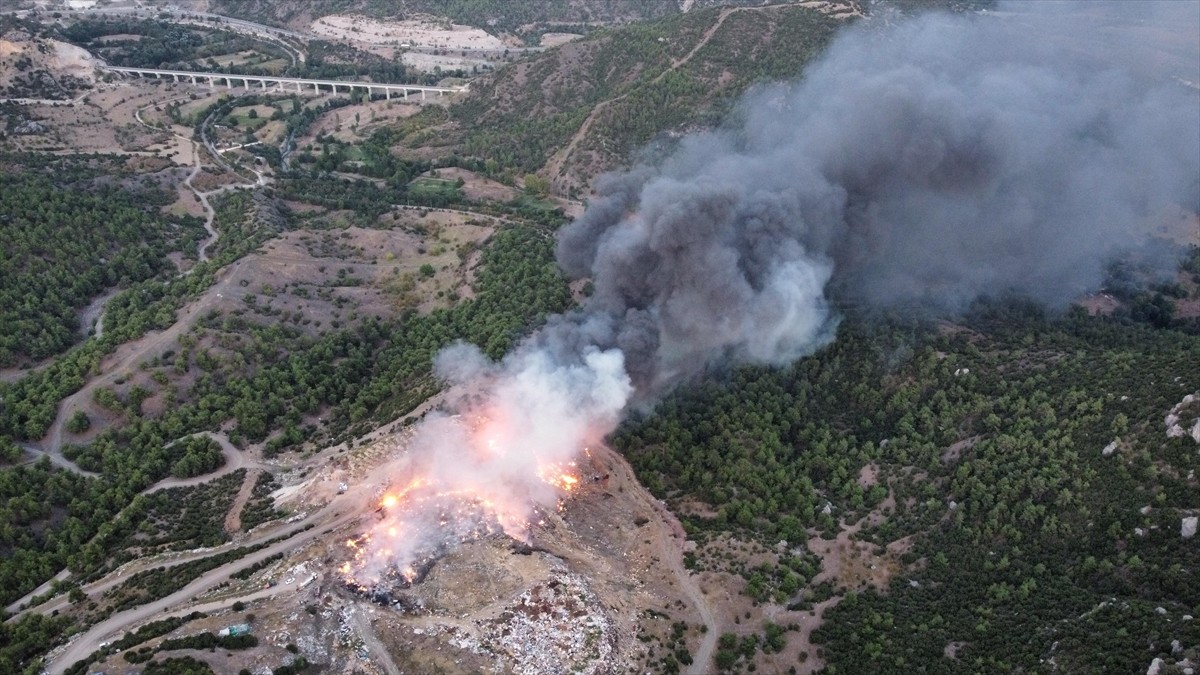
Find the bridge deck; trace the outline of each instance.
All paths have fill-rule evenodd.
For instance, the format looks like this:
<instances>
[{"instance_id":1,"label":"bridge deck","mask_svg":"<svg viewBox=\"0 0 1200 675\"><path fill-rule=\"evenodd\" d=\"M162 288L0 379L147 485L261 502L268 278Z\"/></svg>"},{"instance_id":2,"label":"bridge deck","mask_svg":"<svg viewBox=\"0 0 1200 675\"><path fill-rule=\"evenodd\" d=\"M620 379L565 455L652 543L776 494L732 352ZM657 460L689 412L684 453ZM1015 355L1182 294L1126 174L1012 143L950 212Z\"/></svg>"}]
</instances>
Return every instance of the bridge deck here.
<instances>
[{"instance_id":1,"label":"bridge deck","mask_svg":"<svg viewBox=\"0 0 1200 675\"><path fill-rule=\"evenodd\" d=\"M299 85L388 90L395 91L420 91L450 93L465 91L467 87L441 87L424 85L314 79L279 77L275 76L255 75L194 71L185 71L109 66L104 66L103 69L112 72L173 77L180 77L215 80L219 79Z\"/></svg>"}]
</instances>

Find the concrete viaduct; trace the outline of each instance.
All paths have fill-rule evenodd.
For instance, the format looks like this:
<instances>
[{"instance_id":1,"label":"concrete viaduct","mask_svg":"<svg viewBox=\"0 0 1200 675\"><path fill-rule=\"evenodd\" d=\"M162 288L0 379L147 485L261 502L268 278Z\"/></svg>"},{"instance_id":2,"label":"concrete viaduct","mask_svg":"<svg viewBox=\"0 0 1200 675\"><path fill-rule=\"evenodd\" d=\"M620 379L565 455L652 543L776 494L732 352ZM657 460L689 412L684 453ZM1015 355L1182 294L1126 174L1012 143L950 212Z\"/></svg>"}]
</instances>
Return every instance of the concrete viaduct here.
<instances>
[{"instance_id":1,"label":"concrete viaduct","mask_svg":"<svg viewBox=\"0 0 1200 675\"><path fill-rule=\"evenodd\" d=\"M467 87L444 87L403 84L304 79L254 75L249 75L104 66L105 71L138 76L171 77L176 82L187 81L196 84L206 80L210 89L223 80L226 87L233 88L239 80L245 90L250 90L252 83L259 85L258 89L267 90L268 84L275 85L275 91L294 91L298 93L320 94L323 87L336 94L341 87L350 92L357 90L366 91L370 94L382 93L389 100L394 93L408 99L410 93L419 93L423 100L431 93L441 96L446 94L466 91Z\"/></svg>"}]
</instances>

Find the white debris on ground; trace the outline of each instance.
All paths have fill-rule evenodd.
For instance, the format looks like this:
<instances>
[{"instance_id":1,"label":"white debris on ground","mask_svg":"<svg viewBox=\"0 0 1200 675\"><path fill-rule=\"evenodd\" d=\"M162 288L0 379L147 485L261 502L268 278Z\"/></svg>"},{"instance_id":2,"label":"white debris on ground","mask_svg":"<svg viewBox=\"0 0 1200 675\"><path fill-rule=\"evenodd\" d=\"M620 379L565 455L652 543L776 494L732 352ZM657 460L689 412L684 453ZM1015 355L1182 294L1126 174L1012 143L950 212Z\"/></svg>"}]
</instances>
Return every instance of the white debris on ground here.
<instances>
[{"instance_id":1,"label":"white debris on ground","mask_svg":"<svg viewBox=\"0 0 1200 675\"><path fill-rule=\"evenodd\" d=\"M1197 532L1198 524L1200 524L1200 517L1194 516L1181 518L1181 537L1184 539L1189 539L1195 536Z\"/></svg>"},{"instance_id":2,"label":"white debris on ground","mask_svg":"<svg viewBox=\"0 0 1200 675\"><path fill-rule=\"evenodd\" d=\"M486 627L482 640L494 650L506 655L514 661L517 673L559 673L568 669L578 673L612 672L616 664L611 662L614 650L610 620L599 609L598 600L579 576L559 572L543 585L535 586L520 595L514 603Z\"/></svg>"},{"instance_id":3,"label":"white debris on ground","mask_svg":"<svg viewBox=\"0 0 1200 675\"><path fill-rule=\"evenodd\" d=\"M1119 445L1119 440L1114 440L1102 449L1102 456L1109 456L1113 454L1117 449Z\"/></svg>"},{"instance_id":4,"label":"white debris on ground","mask_svg":"<svg viewBox=\"0 0 1200 675\"><path fill-rule=\"evenodd\" d=\"M1181 402L1172 407L1164 419L1167 437L1174 438L1190 437L1200 445L1200 405L1193 405L1200 401L1200 393L1185 395Z\"/></svg>"},{"instance_id":5,"label":"white debris on ground","mask_svg":"<svg viewBox=\"0 0 1200 675\"><path fill-rule=\"evenodd\" d=\"M545 580L524 591L503 608L496 618L476 622L475 630L464 630L463 626L437 622L413 629L414 634L440 636L453 647L494 658L496 672L512 672L530 675L548 675L569 672L583 675L616 672L614 627L611 620L600 608L600 602L582 577L558 569Z\"/></svg>"}]
</instances>

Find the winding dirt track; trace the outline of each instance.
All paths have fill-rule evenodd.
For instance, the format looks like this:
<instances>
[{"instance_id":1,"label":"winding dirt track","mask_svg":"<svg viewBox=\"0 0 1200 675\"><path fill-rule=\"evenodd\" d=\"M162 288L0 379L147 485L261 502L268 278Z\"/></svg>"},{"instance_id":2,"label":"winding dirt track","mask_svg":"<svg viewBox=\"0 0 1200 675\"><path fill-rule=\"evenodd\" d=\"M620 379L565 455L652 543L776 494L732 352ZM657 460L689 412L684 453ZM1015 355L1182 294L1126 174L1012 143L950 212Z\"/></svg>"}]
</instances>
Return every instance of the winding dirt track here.
<instances>
[{"instance_id":1,"label":"winding dirt track","mask_svg":"<svg viewBox=\"0 0 1200 675\"><path fill-rule=\"evenodd\" d=\"M240 516L242 511L252 495L262 470L255 468L247 472L242 484L231 505L224 522L224 529L231 536L241 530L242 524Z\"/></svg>"},{"instance_id":2,"label":"winding dirt track","mask_svg":"<svg viewBox=\"0 0 1200 675\"><path fill-rule=\"evenodd\" d=\"M203 431L177 439L172 444L194 436L202 435L211 438L221 446L225 461L222 467L211 473L184 479L166 478L142 490L141 494L148 494L168 488L194 486L216 479L245 467L250 469L241 491L235 500L226 519L226 530L232 520L235 524L230 534L240 529L240 511L249 497L260 471L271 467L249 458L247 454L237 449L223 433ZM28 608L24 611L37 611L45 616L70 604L63 595L35 607L27 607L33 598L49 591L53 581L66 581L70 576L70 570L64 569L51 579L6 607L8 613L16 615L9 620L18 618L23 606ZM82 589L90 595L104 591L120 583L122 574L142 569L138 560L125 567L133 567L137 569L124 569L86 586ZM227 546L180 555L168 560L145 566L171 566L209 555ZM97 479L100 474L84 471L57 454L61 461L60 466ZM54 463L55 455L41 451L35 451L41 454L47 454Z\"/></svg>"},{"instance_id":3,"label":"winding dirt track","mask_svg":"<svg viewBox=\"0 0 1200 675\"><path fill-rule=\"evenodd\" d=\"M52 675L60 675L77 661L96 651L102 643L109 641L140 624L170 610L182 610L199 595L225 581L230 575L264 560L277 553L282 553L302 545L358 518L367 507L368 502L355 491L338 496L319 511L279 532L267 532L239 545L246 546L282 536L286 539L208 572L178 591L156 601L114 614L77 637L47 663L47 671ZM277 592L293 587L280 585ZM311 523L312 529L304 530Z\"/></svg>"},{"instance_id":4,"label":"winding dirt track","mask_svg":"<svg viewBox=\"0 0 1200 675\"><path fill-rule=\"evenodd\" d=\"M225 462L216 471L188 478L166 478L143 490L143 495L166 489L181 487L188 487L206 483L244 468L255 469L271 468L248 457L249 452L244 452L235 447L225 434L217 432L203 431L180 438L167 445L168 447L186 439L198 436L206 436L220 445Z\"/></svg>"},{"instance_id":5,"label":"winding dirt track","mask_svg":"<svg viewBox=\"0 0 1200 675\"><path fill-rule=\"evenodd\" d=\"M610 105L628 97L632 90L621 95L598 103L592 110L565 147L556 153L547 161L545 170L551 181L555 180L561 173L565 164L581 140L585 137L600 113ZM723 9L714 23L702 35L701 39L681 58L672 60L672 64L647 84L656 84L665 77L690 61L695 54L707 44L731 14L741 11L760 11L774 8L782 5L765 5L756 7L740 7Z\"/></svg>"},{"instance_id":6,"label":"winding dirt track","mask_svg":"<svg viewBox=\"0 0 1200 675\"><path fill-rule=\"evenodd\" d=\"M223 289L238 268L246 261L244 257L218 272L218 282L199 299L181 310L182 316L171 326L164 331L151 333L124 345L112 356L119 360L103 369L106 374L89 380L81 389L60 402L57 415L47 434L39 443L25 446L28 451L49 456L56 465L89 477L98 477L95 473L82 470L62 455L63 434L68 411L92 395L96 388L116 378L150 356L161 352L191 327L196 318L203 315L222 295L211 291ZM194 166L184 184L199 198L206 214L205 228L210 236L199 246L198 257L201 262L208 260L207 249L218 240L219 234L213 226L215 212L207 198L231 190L260 187L267 184L267 178L256 171L257 180L251 183L227 185L211 191L199 191L191 183L202 169L201 153L196 142L172 131L172 135L193 144ZM153 128L141 118L141 113L148 108L165 103L160 101L135 110L135 119L146 128ZM241 454L226 452L227 459ZM101 313L96 321L104 320Z\"/></svg>"},{"instance_id":7,"label":"winding dirt track","mask_svg":"<svg viewBox=\"0 0 1200 675\"><path fill-rule=\"evenodd\" d=\"M402 675L402 671L396 666L386 648L378 638L372 626L369 618L360 610L353 613L351 620L359 635L368 646L369 652L382 667L388 675Z\"/></svg>"}]
</instances>

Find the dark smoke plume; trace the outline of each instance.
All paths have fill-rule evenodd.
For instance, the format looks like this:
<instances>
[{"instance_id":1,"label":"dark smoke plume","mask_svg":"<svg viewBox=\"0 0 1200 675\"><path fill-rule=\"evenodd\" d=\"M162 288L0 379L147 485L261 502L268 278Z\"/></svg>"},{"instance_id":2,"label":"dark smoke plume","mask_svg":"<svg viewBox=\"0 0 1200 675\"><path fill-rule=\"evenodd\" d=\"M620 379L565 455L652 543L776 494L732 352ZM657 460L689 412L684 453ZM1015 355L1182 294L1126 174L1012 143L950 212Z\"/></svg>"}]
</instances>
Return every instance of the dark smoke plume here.
<instances>
[{"instance_id":1,"label":"dark smoke plume","mask_svg":"<svg viewBox=\"0 0 1200 675\"><path fill-rule=\"evenodd\" d=\"M384 508L346 571L363 584L375 583L397 570L407 579L418 578L423 561L459 541L499 530L526 540L529 524L579 481L573 459L613 430L631 401L650 401L666 388L722 359L781 364L820 347L832 337L837 322L826 298L828 287L875 305L916 302L951 311L983 292L1015 291L1059 304L1098 284L1106 257L1136 244L1163 208L1200 208L1200 102L1180 84L1156 86L1028 37L1012 20L930 17L881 32L861 29L844 34L798 85L767 88L747 97L730 128L686 138L664 162L605 177L584 216L561 231L557 257L568 275L593 278L596 292L580 309L554 318L498 364L470 345L455 345L438 356L437 373L457 392L449 414L436 413L421 421ZM1054 35L1070 40L1067 26Z\"/></svg>"},{"instance_id":2,"label":"dark smoke plume","mask_svg":"<svg viewBox=\"0 0 1200 675\"><path fill-rule=\"evenodd\" d=\"M928 16L882 31L869 26L845 32L798 84L764 88L745 97L730 127L686 138L661 164L605 177L585 214L560 233L557 258L568 276L593 278L595 293L579 314L566 317L547 334L623 348L634 383L649 393L720 359L783 363L818 347L831 335L834 319L826 304L827 287L836 287L843 298L882 307L904 302L947 312L959 309L981 294L1019 293L1056 306L1098 286L1110 257L1136 246L1166 210L1200 209L1200 104L1196 92L1175 81L1147 81L1116 68L1123 45L1112 42L1105 63L1077 53L1071 41L1087 32L1059 7L1038 20L1039 32L1026 31L1029 18Z\"/></svg>"}]
</instances>

